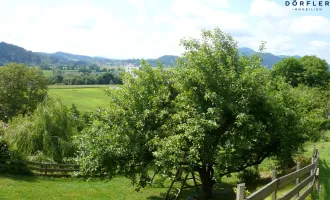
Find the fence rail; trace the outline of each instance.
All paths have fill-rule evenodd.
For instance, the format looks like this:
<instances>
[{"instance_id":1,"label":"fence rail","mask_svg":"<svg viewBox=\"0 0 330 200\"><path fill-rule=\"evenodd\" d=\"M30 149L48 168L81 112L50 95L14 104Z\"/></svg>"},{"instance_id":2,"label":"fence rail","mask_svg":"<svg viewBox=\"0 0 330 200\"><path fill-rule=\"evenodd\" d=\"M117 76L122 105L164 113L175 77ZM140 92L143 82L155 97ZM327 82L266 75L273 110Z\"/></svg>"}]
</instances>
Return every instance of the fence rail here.
<instances>
[{"instance_id":1,"label":"fence rail","mask_svg":"<svg viewBox=\"0 0 330 200\"><path fill-rule=\"evenodd\" d=\"M8 159L6 160L1 160L0 163L0 167L3 168L14 168L18 169L22 168L26 168L32 171L37 171L46 175L47 175L47 172L72 172L79 171L79 167L78 165L70 164L63 164L47 163L33 162L29 161L13 160Z\"/></svg>"},{"instance_id":2,"label":"fence rail","mask_svg":"<svg viewBox=\"0 0 330 200\"><path fill-rule=\"evenodd\" d=\"M281 177L277 179L277 173L274 169L272 177L272 181L257 191L245 198L244 196L245 184L237 184L237 191L236 200L261 200L271 196L273 200L289 200L296 195L296 199L302 200L306 198L310 194L312 193L314 186L318 192L319 190L319 181L318 183L319 173L318 163L319 157L319 153L314 144L312 160L311 164L301 169L300 168L300 163L297 163L296 171ZM290 190L290 191L279 198L277 198L277 190L293 182L296 179L296 184L294 188ZM304 179L304 180L300 182L300 178L309 173L311 174ZM300 191L307 186L307 188L300 196Z\"/></svg>"}]
</instances>

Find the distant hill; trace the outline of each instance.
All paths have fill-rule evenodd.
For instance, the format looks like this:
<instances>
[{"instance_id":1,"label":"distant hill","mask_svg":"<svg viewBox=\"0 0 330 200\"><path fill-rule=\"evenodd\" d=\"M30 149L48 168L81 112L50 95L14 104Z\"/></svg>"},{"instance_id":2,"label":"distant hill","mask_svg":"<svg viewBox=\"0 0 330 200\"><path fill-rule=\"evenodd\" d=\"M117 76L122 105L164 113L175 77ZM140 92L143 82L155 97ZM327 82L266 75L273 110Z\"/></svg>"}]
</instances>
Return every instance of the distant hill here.
<instances>
[{"instance_id":1,"label":"distant hill","mask_svg":"<svg viewBox=\"0 0 330 200\"><path fill-rule=\"evenodd\" d=\"M0 66L11 62L24 63L28 65L33 65L37 64L38 65L41 63L42 59L36 54L30 51L28 51L23 48L10 44L4 43L6 42L1 42L0 45Z\"/></svg>"},{"instance_id":2,"label":"distant hill","mask_svg":"<svg viewBox=\"0 0 330 200\"><path fill-rule=\"evenodd\" d=\"M169 65L174 65L176 60L178 57L179 56L169 55L165 55L160 57L157 59L157 60L161 62L165 65L171 66Z\"/></svg>"},{"instance_id":3,"label":"distant hill","mask_svg":"<svg viewBox=\"0 0 330 200\"><path fill-rule=\"evenodd\" d=\"M284 58L292 57L296 58L300 58L300 56L296 56L278 55L274 55L270 53L264 53L262 56L262 63L260 63L268 68L271 68L274 64L278 62ZM253 54L257 53L257 52L251 49L246 47L241 47L243 48L239 48L239 54L241 55L246 54L244 55L251 56Z\"/></svg>"},{"instance_id":4,"label":"distant hill","mask_svg":"<svg viewBox=\"0 0 330 200\"><path fill-rule=\"evenodd\" d=\"M141 59L112 59L101 57L92 57L83 55L79 55L62 52L50 53L36 52L28 51L21 47L3 42L0 42L0 66L6 65L11 62L23 63L29 66L38 66L42 65L55 66L64 65L85 66L91 64L96 64L100 66L106 65L115 66L121 66L131 64L136 65L140 65ZM177 56L168 55L164 55L156 59L146 59L152 66L156 66L157 62L161 62L165 66L169 66L174 64Z\"/></svg>"},{"instance_id":5,"label":"distant hill","mask_svg":"<svg viewBox=\"0 0 330 200\"><path fill-rule=\"evenodd\" d=\"M69 66L86 66L91 64L95 64L99 66L124 66L130 64L136 65L140 65L141 59L113 59L101 57L92 57L84 55L79 55L62 52L50 53L36 52L28 51L21 47L3 42L0 42L0 66L4 65L11 62L23 63L30 66L58 66L64 65ZM155 59L145 59L150 65L155 66L157 65L157 62L161 62L166 67L175 65L175 61L179 56L170 55L165 55ZM286 55L274 55L270 53L264 53L262 57L262 65L267 66L265 67L270 68L277 62L284 58L291 57ZM240 56L244 54L249 56L257 52L252 49L246 47L238 48ZM300 58L300 56L292 56L296 58Z\"/></svg>"}]
</instances>

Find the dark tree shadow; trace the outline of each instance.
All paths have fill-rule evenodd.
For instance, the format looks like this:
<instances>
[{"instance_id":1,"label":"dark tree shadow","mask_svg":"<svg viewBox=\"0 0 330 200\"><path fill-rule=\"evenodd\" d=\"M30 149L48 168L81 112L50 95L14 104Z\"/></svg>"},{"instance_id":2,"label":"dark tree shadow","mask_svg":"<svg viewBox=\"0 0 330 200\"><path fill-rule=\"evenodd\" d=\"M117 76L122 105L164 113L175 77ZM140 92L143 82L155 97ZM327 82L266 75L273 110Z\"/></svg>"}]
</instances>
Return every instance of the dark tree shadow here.
<instances>
[{"instance_id":1,"label":"dark tree shadow","mask_svg":"<svg viewBox=\"0 0 330 200\"><path fill-rule=\"evenodd\" d=\"M146 199L150 200L163 200L163 196L166 194L160 194L160 196L151 196Z\"/></svg>"},{"instance_id":2,"label":"dark tree shadow","mask_svg":"<svg viewBox=\"0 0 330 200\"><path fill-rule=\"evenodd\" d=\"M322 186L322 193L326 194L324 195L325 199L330 199L330 169L327 163L324 159L320 159L319 161L320 175L320 183Z\"/></svg>"},{"instance_id":3,"label":"dark tree shadow","mask_svg":"<svg viewBox=\"0 0 330 200\"><path fill-rule=\"evenodd\" d=\"M13 174L0 174L0 177L11 179L17 181L32 182L33 182L37 181L38 177L39 176L31 175L23 175L15 174L17 175Z\"/></svg>"}]
</instances>

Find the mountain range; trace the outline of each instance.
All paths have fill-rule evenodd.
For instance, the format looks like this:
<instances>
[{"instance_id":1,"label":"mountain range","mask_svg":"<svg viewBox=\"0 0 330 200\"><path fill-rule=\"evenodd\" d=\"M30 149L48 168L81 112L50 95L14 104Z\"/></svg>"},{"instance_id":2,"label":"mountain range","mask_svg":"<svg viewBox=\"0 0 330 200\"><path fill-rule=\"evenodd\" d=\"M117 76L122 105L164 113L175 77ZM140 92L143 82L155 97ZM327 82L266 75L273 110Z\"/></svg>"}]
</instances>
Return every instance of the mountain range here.
<instances>
[{"instance_id":1,"label":"mountain range","mask_svg":"<svg viewBox=\"0 0 330 200\"><path fill-rule=\"evenodd\" d=\"M23 63L30 66L53 66L68 65L85 66L91 64L96 64L100 66L121 66L130 64L135 65L140 65L140 59L113 59L101 57L92 57L84 55L78 55L62 52L50 53L36 52L28 51L21 47L3 42L0 42L0 66L4 65L11 62ZM270 68L276 63L282 59L288 57L292 57L285 55L276 55L269 53L264 53L262 56L262 64L268 68ZM177 57L179 56L169 55L165 55L155 59L146 59L147 62L153 66L157 66L157 62L161 62L166 66L170 66L174 64ZM246 47L242 47L244 48L239 48L239 54L242 55L244 54L248 56L258 52ZM296 58L300 58L300 56L292 56Z\"/></svg>"}]
</instances>

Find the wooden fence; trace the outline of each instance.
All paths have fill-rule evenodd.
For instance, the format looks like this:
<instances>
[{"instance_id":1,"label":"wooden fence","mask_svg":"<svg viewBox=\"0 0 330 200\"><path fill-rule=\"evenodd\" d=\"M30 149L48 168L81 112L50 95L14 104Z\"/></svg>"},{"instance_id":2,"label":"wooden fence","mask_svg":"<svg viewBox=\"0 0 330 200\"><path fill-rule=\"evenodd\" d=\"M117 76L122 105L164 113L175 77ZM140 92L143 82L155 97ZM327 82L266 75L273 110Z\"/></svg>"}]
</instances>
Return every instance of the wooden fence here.
<instances>
[{"instance_id":1,"label":"wooden fence","mask_svg":"<svg viewBox=\"0 0 330 200\"><path fill-rule=\"evenodd\" d=\"M319 170L318 166L319 154L318 150L317 150L314 145L312 160L311 164L300 169L300 163L297 163L297 167L296 171L281 177L277 179L277 174L276 170L273 171L272 176L272 181L257 191L247 197L244 197L245 184L237 184L237 191L236 200L262 200L270 196L272 200L289 200L295 196L297 200L301 200L305 199L308 195L312 193L314 186L319 193ZM287 193L278 198L277 195L277 190L295 181L296 183L295 187L293 188ZM306 176L309 172L310 173L305 179L301 181L301 178ZM301 192L306 186L308 188Z\"/></svg>"},{"instance_id":2,"label":"wooden fence","mask_svg":"<svg viewBox=\"0 0 330 200\"><path fill-rule=\"evenodd\" d=\"M46 163L32 162L28 161L12 160L5 160L0 162L0 167L9 169L7 168L15 169L18 171L21 169L27 169L31 171L38 171L39 173L43 173L47 176L47 172L62 172L60 173L67 172L72 172L79 171L79 166L72 164L62 164Z\"/></svg>"}]
</instances>

